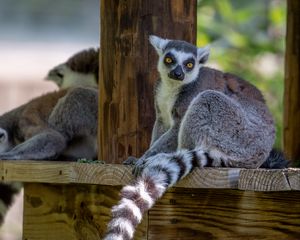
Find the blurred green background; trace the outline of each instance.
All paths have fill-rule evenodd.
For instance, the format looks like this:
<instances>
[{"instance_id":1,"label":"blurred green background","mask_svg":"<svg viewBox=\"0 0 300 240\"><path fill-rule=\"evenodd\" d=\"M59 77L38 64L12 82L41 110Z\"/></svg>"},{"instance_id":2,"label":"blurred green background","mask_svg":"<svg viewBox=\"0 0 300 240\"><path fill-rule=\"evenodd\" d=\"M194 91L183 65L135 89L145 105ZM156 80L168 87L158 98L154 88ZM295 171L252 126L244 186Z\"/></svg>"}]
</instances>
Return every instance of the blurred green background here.
<instances>
[{"instance_id":1,"label":"blurred green background","mask_svg":"<svg viewBox=\"0 0 300 240\"><path fill-rule=\"evenodd\" d=\"M277 128L276 147L282 148L282 128L284 77L284 59L286 20L286 1L280 0L198 0L197 17L197 46L203 46L210 43L211 49L211 54L208 66L209 65L221 70L233 73L251 82L262 91L275 119Z\"/></svg>"}]
</instances>

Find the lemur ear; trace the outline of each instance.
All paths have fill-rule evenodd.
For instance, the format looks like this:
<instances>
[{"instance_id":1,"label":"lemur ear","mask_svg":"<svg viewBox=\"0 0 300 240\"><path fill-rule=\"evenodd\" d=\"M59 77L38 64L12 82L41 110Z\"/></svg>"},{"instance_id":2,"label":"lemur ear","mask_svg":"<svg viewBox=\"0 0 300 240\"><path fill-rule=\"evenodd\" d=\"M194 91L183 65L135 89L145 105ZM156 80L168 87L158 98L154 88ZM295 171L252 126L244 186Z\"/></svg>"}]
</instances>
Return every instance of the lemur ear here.
<instances>
[{"instance_id":1,"label":"lemur ear","mask_svg":"<svg viewBox=\"0 0 300 240\"><path fill-rule=\"evenodd\" d=\"M170 40L161 38L157 36L153 35L150 35L149 40L151 44L155 49L159 55L162 55L163 51L163 50L166 46Z\"/></svg>"},{"instance_id":2,"label":"lemur ear","mask_svg":"<svg viewBox=\"0 0 300 240\"><path fill-rule=\"evenodd\" d=\"M210 48L208 45L202 48L198 48L197 51L197 58L199 63L202 64L206 63L209 57L210 53Z\"/></svg>"}]
</instances>

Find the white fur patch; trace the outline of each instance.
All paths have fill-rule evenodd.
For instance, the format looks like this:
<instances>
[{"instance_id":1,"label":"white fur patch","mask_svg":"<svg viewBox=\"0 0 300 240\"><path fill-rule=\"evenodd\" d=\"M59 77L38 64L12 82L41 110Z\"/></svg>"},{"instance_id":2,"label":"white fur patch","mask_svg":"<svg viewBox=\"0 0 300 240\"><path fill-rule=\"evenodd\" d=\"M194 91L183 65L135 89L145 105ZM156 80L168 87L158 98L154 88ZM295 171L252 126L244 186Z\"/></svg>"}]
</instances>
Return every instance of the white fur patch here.
<instances>
[{"instance_id":1,"label":"white fur patch","mask_svg":"<svg viewBox=\"0 0 300 240\"><path fill-rule=\"evenodd\" d=\"M140 222L142 218L142 215L140 210L137 206L132 200L126 199L123 198L120 203L120 204L114 207L112 211L113 212L123 209L127 208L130 209L133 214L138 221Z\"/></svg>"},{"instance_id":2,"label":"white fur patch","mask_svg":"<svg viewBox=\"0 0 300 240\"><path fill-rule=\"evenodd\" d=\"M73 71L67 67L66 67L64 72L64 76L61 88L66 88L74 86L79 86L83 87L87 86L91 87L95 87L99 86L97 84L95 75L92 73L86 74Z\"/></svg>"},{"instance_id":3,"label":"white fur patch","mask_svg":"<svg viewBox=\"0 0 300 240\"><path fill-rule=\"evenodd\" d=\"M134 228L130 221L128 219L124 218L119 218L115 219L111 222L109 227L112 228L119 227L122 231L127 233L128 234L130 238L132 238L134 233Z\"/></svg>"},{"instance_id":4,"label":"white fur patch","mask_svg":"<svg viewBox=\"0 0 300 240\"><path fill-rule=\"evenodd\" d=\"M118 234L110 234L106 236L103 240L124 240L123 236Z\"/></svg>"},{"instance_id":5,"label":"white fur patch","mask_svg":"<svg viewBox=\"0 0 300 240\"><path fill-rule=\"evenodd\" d=\"M72 70L65 64L60 64L60 65L49 71L49 72L45 79L48 80L55 82L60 88L65 88L77 86L86 87L96 87L98 86L96 76L92 73L87 74L85 73L80 73ZM57 73L59 73L63 76L58 76Z\"/></svg>"},{"instance_id":6,"label":"white fur patch","mask_svg":"<svg viewBox=\"0 0 300 240\"><path fill-rule=\"evenodd\" d=\"M156 99L161 115L163 123L166 128L170 128L174 123L172 116L172 111L180 86L182 86L177 83L171 83L163 83L162 84L156 95Z\"/></svg>"},{"instance_id":7,"label":"white fur patch","mask_svg":"<svg viewBox=\"0 0 300 240\"><path fill-rule=\"evenodd\" d=\"M145 185L146 184L142 181L140 181L137 185L137 191L140 195L142 199L148 203L149 205L148 207L150 208L154 203L152 198L146 190Z\"/></svg>"},{"instance_id":8,"label":"white fur patch","mask_svg":"<svg viewBox=\"0 0 300 240\"><path fill-rule=\"evenodd\" d=\"M150 35L149 40L151 44L155 49L159 55L161 55L163 51L162 51L165 46L167 45L170 40L161 38L157 36L153 35Z\"/></svg>"}]
</instances>

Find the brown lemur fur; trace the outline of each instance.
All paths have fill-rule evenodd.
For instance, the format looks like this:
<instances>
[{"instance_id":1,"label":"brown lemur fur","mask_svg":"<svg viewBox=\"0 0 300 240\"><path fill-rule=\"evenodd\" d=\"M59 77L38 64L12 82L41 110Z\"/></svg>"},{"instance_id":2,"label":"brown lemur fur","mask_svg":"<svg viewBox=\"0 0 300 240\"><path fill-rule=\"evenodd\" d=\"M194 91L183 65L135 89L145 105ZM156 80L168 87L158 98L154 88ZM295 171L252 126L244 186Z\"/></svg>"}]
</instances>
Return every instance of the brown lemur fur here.
<instances>
[{"instance_id":1,"label":"brown lemur fur","mask_svg":"<svg viewBox=\"0 0 300 240\"><path fill-rule=\"evenodd\" d=\"M98 93L97 89L91 88L77 87L79 88L70 88L52 92L36 98L27 103L0 116L0 160L74 160L80 158L95 159L97 156L97 133ZM22 188L21 184L13 183L1 183L0 186L0 222L1 224L8 208L13 201L13 197Z\"/></svg>"}]
</instances>

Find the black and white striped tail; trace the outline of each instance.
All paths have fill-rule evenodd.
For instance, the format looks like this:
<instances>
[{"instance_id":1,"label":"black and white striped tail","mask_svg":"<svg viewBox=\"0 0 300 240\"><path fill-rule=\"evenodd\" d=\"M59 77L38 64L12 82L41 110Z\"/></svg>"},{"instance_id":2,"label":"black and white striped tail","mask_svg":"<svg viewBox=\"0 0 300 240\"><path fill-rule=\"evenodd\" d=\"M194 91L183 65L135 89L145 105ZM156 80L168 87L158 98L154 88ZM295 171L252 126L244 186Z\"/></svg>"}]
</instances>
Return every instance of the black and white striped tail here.
<instances>
[{"instance_id":1,"label":"black and white striped tail","mask_svg":"<svg viewBox=\"0 0 300 240\"><path fill-rule=\"evenodd\" d=\"M22 187L22 184L20 183L0 183L0 225L2 225L7 211L12 204L14 200L15 195L19 193Z\"/></svg>"},{"instance_id":2,"label":"black and white striped tail","mask_svg":"<svg viewBox=\"0 0 300 240\"><path fill-rule=\"evenodd\" d=\"M190 151L186 150L182 150L175 153L168 154L162 153L149 158L147 162L147 166L142 170L141 176L137 178L133 184L124 187L121 192L121 199L118 205L114 206L112 210L112 219L109 223L107 233L103 240L128 240L132 239L137 226L141 222L144 212L150 209L159 198L163 195L166 190L188 174L197 166L202 167L212 165L212 159L205 153L201 150L194 150Z\"/></svg>"}]
</instances>

